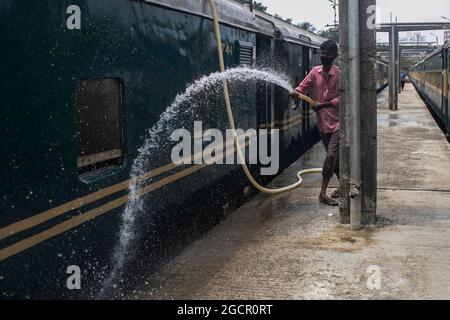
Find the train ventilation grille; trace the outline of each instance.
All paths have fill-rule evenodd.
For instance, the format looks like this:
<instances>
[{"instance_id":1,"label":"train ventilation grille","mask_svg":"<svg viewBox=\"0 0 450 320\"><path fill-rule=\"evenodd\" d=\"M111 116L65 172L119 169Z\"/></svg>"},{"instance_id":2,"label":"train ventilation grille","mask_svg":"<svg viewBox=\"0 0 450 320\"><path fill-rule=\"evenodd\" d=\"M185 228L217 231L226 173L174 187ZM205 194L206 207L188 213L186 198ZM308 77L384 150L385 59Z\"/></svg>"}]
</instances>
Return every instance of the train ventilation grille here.
<instances>
[{"instance_id":1,"label":"train ventilation grille","mask_svg":"<svg viewBox=\"0 0 450 320\"><path fill-rule=\"evenodd\" d=\"M252 43L240 41L239 44L239 64L242 65L246 65L250 66L253 65L254 57L254 47Z\"/></svg>"}]
</instances>

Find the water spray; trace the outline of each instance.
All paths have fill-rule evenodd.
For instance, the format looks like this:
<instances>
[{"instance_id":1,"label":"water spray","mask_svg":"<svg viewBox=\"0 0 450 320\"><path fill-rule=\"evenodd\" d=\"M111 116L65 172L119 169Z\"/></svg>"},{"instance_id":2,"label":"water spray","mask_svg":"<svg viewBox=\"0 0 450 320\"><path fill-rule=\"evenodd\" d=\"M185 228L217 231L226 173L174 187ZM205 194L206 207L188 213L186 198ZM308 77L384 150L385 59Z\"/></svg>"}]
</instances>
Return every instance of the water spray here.
<instances>
[{"instance_id":1,"label":"water spray","mask_svg":"<svg viewBox=\"0 0 450 320\"><path fill-rule=\"evenodd\" d=\"M227 112L228 122L233 134L233 138L237 149L237 153L241 163L241 165L247 178L254 187L261 192L268 194L277 194L290 191L302 185L303 181L302 176L308 174L318 174L323 172L321 168L310 169L299 171L297 174L298 181L291 185L282 188L272 189L267 188L259 184L252 175L246 163L245 158L242 152L239 140L236 131L229 93L227 79L222 80L224 92L224 96ZM225 67L222 49L222 41L220 32L219 19L215 4L215 0L208 0L211 10L213 18L217 49L220 71L225 73ZM299 99L305 100L313 106L317 104L310 98L302 94L298 94Z\"/></svg>"},{"instance_id":2,"label":"water spray","mask_svg":"<svg viewBox=\"0 0 450 320\"><path fill-rule=\"evenodd\" d=\"M170 120L180 113L180 109L183 103L190 100L193 95L199 93L201 89L214 87L218 82L223 84L228 120L239 159L246 176L253 186L260 191L267 194L276 194L292 190L300 186L303 182L302 175L309 174L321 173L323 169L312 169L300 171L297 175L298 181L290 186L278 189L269 189L262 186L254 179L247 166L236 131L228 87L228 80L242 80L243 75L249 80L264 81L275 84L288 90L292 89L288 80L278 75L274 75L272 70L259 70L243 67L225 70L223 55L221 49L221 39L218 18L215 7L214 0L209 0L214 19L214 28L217 42L220 71L199 79L187 87L184 93L177 95L171 105L165 110L160 119L149 131L149 135L139 153L138 157L134 160L131 172L132 177L129 188L129 200L123 213L119 240L116 245L113 257L115 264L110 275L103 283L102 288L95 298L102 299L109 295L109 289L115 287L114 282L122 273L122 269L129 257L129 246L135 239L134 230L138 217L138 212L142 212L144 204L143 197L145 193L143 185L149 176L146 170L146 159L158 144L158 135L163 132L170 132L173 128ZM299 94L299 99L305 100L312 105L316 104L312 99L304 95Z\"/></svg>"}]
</instances>

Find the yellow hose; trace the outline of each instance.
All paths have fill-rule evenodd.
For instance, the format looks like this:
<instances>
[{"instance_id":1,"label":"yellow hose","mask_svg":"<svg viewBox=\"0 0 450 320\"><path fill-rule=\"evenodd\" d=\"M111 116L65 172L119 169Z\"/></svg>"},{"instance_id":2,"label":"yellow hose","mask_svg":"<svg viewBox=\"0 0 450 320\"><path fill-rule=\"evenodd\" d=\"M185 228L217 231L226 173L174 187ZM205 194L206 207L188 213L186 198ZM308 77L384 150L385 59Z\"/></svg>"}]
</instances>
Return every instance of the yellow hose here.
<instances>
[{"instance_id":1,"label":"yellow hose","mask_svg":"<svg viewBox=\"0 0 450 320\"><path fill-rule=\"evenodd\" d=\"M304 100L310 104L310 105L315 106L317 105L317 103L309 97L305 95L301 94L297 92L296 92L298 96L298 98Z\"/></svg>"},{"instance_id":2,"label":"yellow hose","mask_svg":"<svg viewBox=\"0 0 450 320\"><path fill-rule=\"evenodd\" d=\"M283 188L271 189L266 188L258 183L253 177L247 165L241 149L236 131L232 109L229 94L227 80L223 80L224 95L229 125L232 131L235 144L237 148L237 153L246 176L253 186L261 192L269 194L278 194L292 190L300 186L303 182L302 175L311 174L317 174L322 173L322 169L311 169L299 171L297 174L298 182ZM216 38L220 71L224 73L225 69L222 47L222 42L218 16L215 4L215 0L208 0L214 20L214 30ZM299 94L299 98L305 100L314 105L316 104L313 100L306 96Z\"/></svg>"}]
</instances>

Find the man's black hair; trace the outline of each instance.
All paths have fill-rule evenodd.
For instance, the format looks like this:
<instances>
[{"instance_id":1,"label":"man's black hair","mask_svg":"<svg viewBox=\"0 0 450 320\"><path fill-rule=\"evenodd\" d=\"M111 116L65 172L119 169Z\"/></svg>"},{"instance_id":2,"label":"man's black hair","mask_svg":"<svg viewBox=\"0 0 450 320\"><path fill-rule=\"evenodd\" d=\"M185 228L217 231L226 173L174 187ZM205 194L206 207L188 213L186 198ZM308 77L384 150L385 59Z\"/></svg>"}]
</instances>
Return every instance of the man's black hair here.
<instances>
[{"instance_id":1,"label":"man's black hair","mask_svg":"<svg viewBox=\"0 0 450 320\"><path fill-rule=\"evenodd\" d=\"M330 40L326 40L328 41L323 42L320 47L321 50L326 50L331 52L337 55L338 53L338 46L335 41Z\"/></svg>"}]
</instances>

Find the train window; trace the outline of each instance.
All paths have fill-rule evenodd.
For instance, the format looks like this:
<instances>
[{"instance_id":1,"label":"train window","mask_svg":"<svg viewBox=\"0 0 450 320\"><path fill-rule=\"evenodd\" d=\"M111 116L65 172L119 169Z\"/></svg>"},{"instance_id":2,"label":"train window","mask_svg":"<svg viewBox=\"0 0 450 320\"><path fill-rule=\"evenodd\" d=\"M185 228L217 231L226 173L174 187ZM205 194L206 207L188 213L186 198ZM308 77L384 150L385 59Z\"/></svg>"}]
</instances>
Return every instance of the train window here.
<instances>
[{"instance_id":1,"label":"train window","mask_svg":"<svg viewBox=\"0 0 450 320\"><path fill-rule=\"evenodd\" d=\"M122 150L123 139L122 126L122 83L116 79L90 79L88 80L81 80L78 84L75 95L75 111L77 164L78 172L81 175L98 171L108 167L121 165L123 157Z\"/></svg>"},{"instance_id":2,"label":"train window","mask_svg":"<svg viewBox=\"0 0 450 320\"><path fill-rule=\"evenodd\" d=\"M241 41L239 41L239 47L238 45L239 51L239 64L242 65L247 65L251 66L256 57L254 55L256 52L252 43Z\"/></svg>"}]
</instances>

